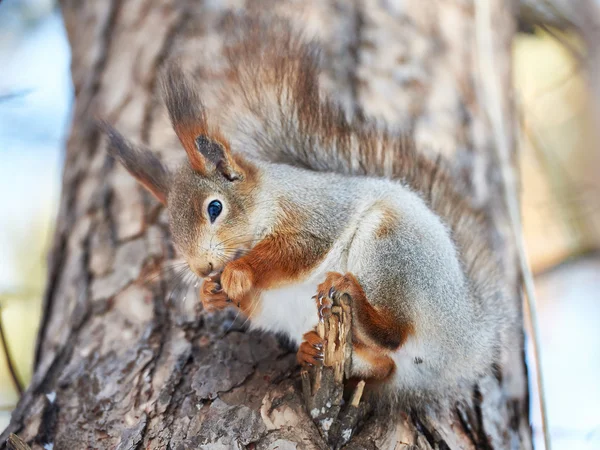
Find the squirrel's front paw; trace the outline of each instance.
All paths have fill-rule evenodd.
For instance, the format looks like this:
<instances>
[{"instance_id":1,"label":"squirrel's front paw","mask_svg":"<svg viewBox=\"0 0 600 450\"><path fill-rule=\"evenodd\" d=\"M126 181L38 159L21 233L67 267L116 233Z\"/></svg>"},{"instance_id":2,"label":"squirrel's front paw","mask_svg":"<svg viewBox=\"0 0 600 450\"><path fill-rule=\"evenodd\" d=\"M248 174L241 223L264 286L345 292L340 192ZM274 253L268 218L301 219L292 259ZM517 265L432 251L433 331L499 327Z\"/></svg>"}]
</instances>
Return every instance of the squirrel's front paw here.
<instances>
[{"instance_id":1,"label":"squirrel's front paw","mask_svg":"<svg viewBox=\"0 0 600 450\"><path fill-rule=\"evenodd\" d=\"M200 295L203 307L206 311L211 312L224 309L232 305L232 301L228 297L217 280L214 278L209 277L204 280L201 290Z\"/></svg>"},{"instance_id":2,"label":"squirrel's front paw","mask_svg":"<svg viewBox=\"0 0 600 450\"><path fill-rule=\"evenodd\" d=\"M231 300L239 302L248 294L249 294L253 287L253 274L251 268L241 260L236 260L227 264L221 276L221 285L224 291Z\"/></svg>"},{"instance_id":3,"label":"squirrel's front paw","mask_svg":"<svg viewBox=\"0 0 600 450\"><path fill-rule=\"evenodd\" d=\"M324 355L324 344L323 340L316 331L311 331L303 335L303 341L300 346L297 353L297 360L300 365L318 365L323 361Z\"/></svg>"}]
</instances>

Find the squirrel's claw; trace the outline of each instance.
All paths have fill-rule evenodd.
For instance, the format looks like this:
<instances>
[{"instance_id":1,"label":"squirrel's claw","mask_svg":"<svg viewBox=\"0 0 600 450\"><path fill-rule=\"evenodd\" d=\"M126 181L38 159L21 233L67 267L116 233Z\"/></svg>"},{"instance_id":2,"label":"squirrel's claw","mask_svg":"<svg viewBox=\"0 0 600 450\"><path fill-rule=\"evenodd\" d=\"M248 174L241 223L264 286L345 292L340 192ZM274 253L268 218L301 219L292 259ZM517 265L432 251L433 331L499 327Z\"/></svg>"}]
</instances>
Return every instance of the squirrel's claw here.
<instances>
[{"instance_id":1,"label":"squirrel's claw","mask_svg":"<svg viewBox=\"0 0 600 450\"><path fill-rule=\"evenodd\" d=\"M329 290L328 296L332 299L334 299L336 294L336 289L332 286Z\"/></svg>"},{"instance_id":2,"label":"squirrel's claw","mask_svg":"<svg viewBox=\"0 0 600 450\"><path fill-rule=\"evenodd\" d=\"M324 303L319 307L318 312L319 318L321 321L327 318L331 315L331 310L332 304L329 300L329 302Z\"/></svg>"},{"instance_id":3,"label":"squirrel's claw","mask_svg":"<svg viewBox=\"0 0 600 450\"><path fill-rule=\"evenodd\" d=\"M331 315L331 308L333 304L332 298L328 296L324 296L321 292L317 297L316 304L317 302L318 314L319 320L322 321Z\"/></svg>"},{"instance_id":4,"label":"squirrel's claw","mask_svg":"<svg viewBox=\"0 0 600 450\"><path fill-rule=\"evenodd\" d=\"M322 321L331 315L331 309L334 303L336 303L342 295L349 294L348 289L349 281L347 277L337 272L329 272L326 277L325 281L318 286L316 296L314 297L317 307L319 320Z\"/></svg>"}]
</instances>

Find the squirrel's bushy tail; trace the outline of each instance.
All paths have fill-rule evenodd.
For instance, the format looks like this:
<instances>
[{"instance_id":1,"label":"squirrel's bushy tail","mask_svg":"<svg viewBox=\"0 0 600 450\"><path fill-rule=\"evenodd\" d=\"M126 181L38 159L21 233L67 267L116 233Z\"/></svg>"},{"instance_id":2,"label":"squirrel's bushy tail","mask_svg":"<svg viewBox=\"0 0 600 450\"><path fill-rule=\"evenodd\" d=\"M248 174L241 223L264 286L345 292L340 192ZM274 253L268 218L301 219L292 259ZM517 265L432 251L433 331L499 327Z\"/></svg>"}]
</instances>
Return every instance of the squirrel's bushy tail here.
<instances>
[{"instance_id":1,"label":"squirrel's bushy tail","mask_svg":"<svg viewBox=\"0 0 600 450\"><path fill-rule=\"evenodd\" d=\"M224 49L229 65L228 72L218 99L219 125L231 140L234 148L253 156L273 162L285 163L316 171L330 171L349 174L394 177L404 173L408 162L414 162L415 153L411 140L405 136L391 134L377 129L374 125L361 120L347 118L343 109L324 95L319 88L319 58L317 45L292 29L287 21L273 17L265 18L243 16L232 19L228 25L232 31Z\"/></svg>"}]
</instances>

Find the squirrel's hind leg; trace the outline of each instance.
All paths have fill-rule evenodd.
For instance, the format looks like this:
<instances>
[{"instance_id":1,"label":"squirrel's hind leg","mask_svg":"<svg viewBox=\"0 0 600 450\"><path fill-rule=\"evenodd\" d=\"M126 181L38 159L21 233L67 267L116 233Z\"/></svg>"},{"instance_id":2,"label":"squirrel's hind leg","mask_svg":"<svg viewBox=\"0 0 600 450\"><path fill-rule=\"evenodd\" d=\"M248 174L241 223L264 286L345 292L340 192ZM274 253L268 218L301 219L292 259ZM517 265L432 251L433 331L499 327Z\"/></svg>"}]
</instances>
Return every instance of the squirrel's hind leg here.
<instances>
[{"instance_id":1,"label":"squirrel's hind leg","mask_svg":"<svg viewBox=\"0 0 600 450\"><path fill-rule=\"evenodd\" d=\"M330 314L333 300L344 295L350 296L352 309L352 343L353 347L352 370L352 375L367 379L385 380L395 371L395 364L389 355L399 347L412 332L412 325L398 321L394 315L382 308L371 304L357 278L351 273L342 274L335 272L329 272L326 277L325 281L319 285L315 299L320 317L325 318ZM299 352L299 361L304 359L300 357L301 350L311 348L320 343L306 338ZM304 336L312 337L314 332Z\"/></svg>"},{"instance_id":2,"label":"squirrel's hind leg","mask_svg":"<svg viewBox=\"0 0 600 450\"><path fill-rule=\"evenodd\" d=\"M398 320L396 315L382 307L373 305L369 300L358 280L352 273L341 274L336 272L329 272L325 281L318 286L318 292L316 299L320 314L328 314L328 308L325 299L333 299L347 294L351 300L353 320L353 339L371 347L375 347L385 351L395 351L413 331L412 325Z\"/></svg>"}]
</instances>

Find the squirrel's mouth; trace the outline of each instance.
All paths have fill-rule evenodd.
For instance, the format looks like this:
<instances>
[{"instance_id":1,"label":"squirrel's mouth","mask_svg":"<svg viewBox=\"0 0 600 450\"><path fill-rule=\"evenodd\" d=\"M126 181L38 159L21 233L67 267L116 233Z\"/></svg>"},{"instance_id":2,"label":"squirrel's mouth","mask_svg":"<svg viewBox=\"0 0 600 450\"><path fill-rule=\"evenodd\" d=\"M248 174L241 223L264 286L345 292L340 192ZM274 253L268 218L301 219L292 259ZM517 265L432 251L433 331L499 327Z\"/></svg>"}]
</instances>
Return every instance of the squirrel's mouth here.
<instances>
[{"instance_id":1,"label":"squirrel's mouth","mask_svg":"<svg viewBox=\"0 0 600 450\"><path fill-rule=\"evenodd\" d=\"M215 276L219 274L223 271L227 264L238 259L244 255L246 251L247 250L241 249L237 249L233 255L229 259L225 260L220 264L218 265L214 265L214 266L211 272L206 276Z\"/></svg>"}]
</instances>

